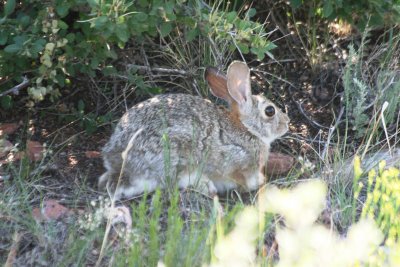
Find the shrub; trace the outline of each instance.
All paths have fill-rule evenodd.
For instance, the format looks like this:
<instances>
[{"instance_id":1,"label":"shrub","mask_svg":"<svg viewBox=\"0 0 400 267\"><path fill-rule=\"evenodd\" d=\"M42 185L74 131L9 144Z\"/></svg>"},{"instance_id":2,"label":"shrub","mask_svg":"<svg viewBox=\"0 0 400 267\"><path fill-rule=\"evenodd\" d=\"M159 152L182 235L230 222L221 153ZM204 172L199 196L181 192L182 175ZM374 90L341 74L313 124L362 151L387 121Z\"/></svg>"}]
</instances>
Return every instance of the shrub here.
<instances>
[{"instance_id":1,"label":"shrub","mask_svg":"<svg viewBox=\"0 0 400 267\"><path fill-rule=\"evenodd\" d=\"M356 133L357 138L363 136L367 128L371 122L379 122L382 110L385 118L382 123L389 125L395 124L398 118L398 114L400 107L400 74L398 67L400 55L399 51L400 45L400 36L393 36L387 43L373 48L373 52L369 54L368 58L364 58L364 50L366 47L366 39L364 38L361 45L357 50L351 45L349 50L349 54L344 71L343 77L344 97L348 121ZM387 105L386 110L383 107Z\"/></svg>"},{"instance_id":2,"label":"shrub","mask_svg":"<svg viewBox=\"0 0 400 267\"><path fill-rule=\"evenodd\" d=\"M358 26L359 28L364 29L366 25L375 26L392 25L398 23L400 20L400 0L391 0L387 1L383 0L354 1L348 0L318 0L314 1L290 0L291 5L296 9L303 5L311 12L318 16L320 16L332 20L337 19L344 20Z\"/></svg>"},{"instance_id":3,"label":"shrub","mask_svg":"<svg viewBox=\"0 0 400 267\"><path fill-rule=\"evenodd\" d=\"M0 88L0 93L22 81L22 76L27 75L31 82L27 93L37 102L49 95L51 100L59 97L61 89L71 84L71 79L80 75L92 77L102 75L114 75L117 71L112 62L118 59L119 51L128 46L136 46L148 44L150 40L171 38L179 30L188 42L192 42L199 36L215 39L230 39L230 50L240 49L243 54L251 53L262 59L275 46L267 40L262 24L249 20L255 13L255 9L249 9L240 19L236 11L218 11L216 6L212 8L200 1L162 1L158 0L146 1L137 1L113 0L101 1L95 0L87 1L81 0L27 1L6 0L1 22L0 35L0 55L0 78L5 81Z\"/></svg>"}]
</instances>

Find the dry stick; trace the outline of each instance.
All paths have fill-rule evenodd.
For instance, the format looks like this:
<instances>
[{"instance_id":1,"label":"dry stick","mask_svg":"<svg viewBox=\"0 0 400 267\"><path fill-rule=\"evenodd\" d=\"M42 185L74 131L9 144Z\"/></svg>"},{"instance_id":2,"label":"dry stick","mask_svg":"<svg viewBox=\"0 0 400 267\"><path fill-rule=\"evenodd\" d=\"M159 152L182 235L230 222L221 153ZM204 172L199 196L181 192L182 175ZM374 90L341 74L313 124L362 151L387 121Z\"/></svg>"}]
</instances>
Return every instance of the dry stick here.
<instances>
[{"instance_id":1,"label":"dry stick","mask_svg":"<svg viewBox=\"0 0 400 267\"><path fill-rule=\"evenodd\" d=\"M292 99L295 103L299 110L306 119L310 121L313 126L318 128L329 129L328 127L324 126L313 120L308 116L301 105L303 102L302 100L300 103L296 101L292 98Z\"/></svg>"},{"instance_id":2,"label":"dry stick","mask_svg":"<svg viewBox=\"0 0 400 267\"><path fill-rule=\"evenodd\" d=\"M290 89L289 90L293 89L292 88L296 89L297 89L292 83L287 80L267 71L263 71L258 69L251 70L257 75L257 72L259 72L263 74L271 76L276 79L285 83L288 84ZM284 60L279 60L281 61L277 61L273 62L276 63L281 64L279 63L284 62ZM265 81L266 79L259 75L259 77L263 78ZM260 64L257 68L261 67L262 65ZM291 89L290 87L292 87Z\"/></svg>"},{"instance_id":3,"label":"dry stick","mask_svg":"<svg viewBox=\"0 0 400 267\"><path fill-rule=\"evenodd\" d=\"M341 121L341 117L343 116L344 112L344 108L343 105L340 111L336 121L334 125L331 127L329 129L328 135L325 147L324 148L321 157L324 160L329 147L332 136L333 133L340 123Z\"/></svg>"},{"instance_id":4,"label":"dry stick","mask_svg":"<svg viewBox=\"0 0 400 267\"><path fill-rule=\"evenodd\" d=\"M209 35L207 39L208 40L211 46L211 50L214 55L214 58L216 58L216 60L218 67L222 66L222 61L223 61L222 57L220 53L218 53L218 49L217 46L214 41Z\"/></svg>"},{"instance_id":5,"label":"dry stick","mask_svg":"<svg viewBox=\"0 0 400 267\"><path fill-rule=\"evenodd\" d=\"M389 150L390 155L392 156L393 154L392 149L390 143L388 134L385 121L384 114L383 114L384 112L387 108L389 104L386 100L383 104L380 117L381 117L381 119L382 123L386 138L387 143Z\"/></svg>"},{"instance_id":6,"label":"dry stick","mask_svg":"<svg viewBox=\"0 0 400 267\"><path fill-rule=\"evenodd\" d=\"M188 72L183 70L176 69L172 69L156 67L153 68L146 66L137 65L133 64L129 64L128 66L127 64L128 70L134 68L135 68L142 71L151 72L156 72L170 74L175 74L184 75L184 76L188 75Z\"/></svg>"},{"instance_id":7,"label":"dry stick","mask_svg":"<svg viewBox=\"0 0 400 267\"><path fill-rule=\"evenodd\" d=\"M364 159L369 147L370 147L373 136L373 134L376 130L377 129L379 124L379 120L383 118L383 116L379 116L378 120L374 123L371 133L371 134L368 139L367 142L366 146L363 153L362 153L361 157L362 161ZM384 108L386 109L385 102L382 108L382 109ZM390 149L390 146L389 147Z\"/></svg>"},{"instance_id":8,"label":"dry stick","mask_svg":"<svg viewBox=\"0 0 400 267\"><path fill-rule=\"evenodd\" d=\"M123 174L123 171L125 167L127 155L133 145L133 142L137 137L143 130L143 128L140 128L140 129L136 131L134 135L130 138L129 142L126 148L122 153L122 160L123 160L120 172L114 194L110 197L111 199L111 204L110 209L113 210L115 206L115 193L118 188L120 184L121 178ZM111 229L111 220L112 220L111 216L108 216L107 221L107 223L104 237L102 243L101 249L99 255L99 257L95 265L96 267L100 266L102 260L104 256L105 249L107 244L108 238L109 233ZM109 189L108 186L107 189Z\"/></svg>"},{"instance_id":9,"label":"dry stick","mask_svg":"<svg viewBox=\"0 0 400 267\"><path fill-rule=\"evenodd\" d=\"M151 70L147 55L144 49L143 50L143 46L141 46L140 51L141 54L143 58L145 64L146 70L145 70L148 76L150 81L149 81L152 85L154 87L156 86L155 82L154 82L152 70Z\"/></svg>"},{"instance_id":10,"label":"dry stick","mask_svg":"<svg viewBox=\"0 0 400 267\"><path fill-rule=\"evenodd\" d=\"M18 95L20 90L24 88L28 85L30 81L29 80L26 76L23 76L23 81L19 84L12 88L3 92L4 93L0 93L0 97L13 93L14 95Z\"/></svg>"},{"instance_id":11,"label":"dry stick","mask_svg":"<svg viewBox=\"0 0 400 267\"><path fill-rule=\"evenodd\" d=\"M264 209L262 208L263 198L265 194L266 186L266 180L265 171L268 158L269 154L269 151L267 151L267 155L265 159L264 157L264 153L260 153L259 158L259 163L258 161L259 167L258 174L259 184L262 184L261 188L259 189L257 193L258 216L258 236L262 236L263 230L264 232L265 222ZM259 249L263 247L261 245L264 241L263 237L262 240L261 237L258 245Z\"/></svg>"},{"instance_id":12,"label":"dry stick","mask_svg":"<svg viewBox=\"0 0 400 267\"><path fill-rule=\"evenodd\" d=\"M13 236L13 242L11 246L10 250L8 254L6 262L4 266L7 267L12 267L16 258L20 241L22 237L22 234L18 232L15 232Z\"/></svg>"}]
</instances>

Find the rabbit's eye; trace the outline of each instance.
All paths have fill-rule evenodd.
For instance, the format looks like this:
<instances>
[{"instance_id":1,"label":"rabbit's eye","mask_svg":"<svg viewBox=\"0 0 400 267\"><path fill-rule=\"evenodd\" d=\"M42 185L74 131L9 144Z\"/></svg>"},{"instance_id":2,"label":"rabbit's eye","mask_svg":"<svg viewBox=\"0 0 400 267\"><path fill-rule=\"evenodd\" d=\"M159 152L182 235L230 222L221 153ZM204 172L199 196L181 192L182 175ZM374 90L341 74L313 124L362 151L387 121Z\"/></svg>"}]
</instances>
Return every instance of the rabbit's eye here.
<instances>
[{"instance_id":1,"label":"rabbit's eye","mask_svg":"<svg viewBox=\"0 0 400 267\"><path fill-rule=\"evenodd\" d=\"M269 117L273 117L271 116L275 115L275 108L272 106L267 106L265 109L265 114Z\"/></svg>"}]
</instances>

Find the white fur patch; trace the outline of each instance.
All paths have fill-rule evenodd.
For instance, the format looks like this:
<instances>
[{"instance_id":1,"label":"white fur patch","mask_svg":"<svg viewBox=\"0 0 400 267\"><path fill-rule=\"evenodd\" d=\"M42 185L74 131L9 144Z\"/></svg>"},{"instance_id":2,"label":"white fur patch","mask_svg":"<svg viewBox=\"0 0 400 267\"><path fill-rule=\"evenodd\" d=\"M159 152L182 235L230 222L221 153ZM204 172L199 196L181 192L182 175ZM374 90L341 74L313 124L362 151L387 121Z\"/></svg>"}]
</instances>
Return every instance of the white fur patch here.
<instances>
[{"instance_id":1,"label":"white fur patch","mask_svg":"<svg viewBox=\"0 0 400 267\"><path fill-rule=\"evenodd\" d=\"M254 190L259 188L265 181L265 176L258 171L256 171L246 177L246 185L249 190Z\"/></svg>"},{"instance_id":2,"label":"white fur patch","mask_svg":"<svg viewBox=\"0 0 400 267\"><path fill-rule=\"evenodd\" d=\"M212 195L217 193L217 189L212 181L207 177L203 175L201 175L197 172L192 172L194 173L182 173L180 174L178 180L179 178L178 186L183 189L189 187L189 186L193 186L197 188L204 193Z\"/></svg>"},{"instance_id":3,"label":"white fur patch","mask_svg":"<svg viewBox=\"0 0 400 267\"><path fill-rule=\"evenodd\" d=\"M218 191L218 192L222 193L227 191L230 190L235 189L237 187L237 183L231 180L227 180L222 180L214 181L214 184Z\"/></svg>"},{"instance_id":4,"label":"white fur patch","mask_svg":"<svg viewBox=\"0 0 400 267\"><path fill-rule=\"evenodd\" d=\"M150 192L155 191L156 187L160 185L157 180L153 179L144 179L136 178L134 185L131 185L127 187L119 186L116 191L115 194L115 199L128 198L141 194L145 192Z\"/></svg>"},{"instance_id":5,"label":"white fur patch","mask_svg":"<svg viewBox=\"0 0 400 267\"><path fill-rule=\"evenodd\" d=\"M107 181L105 180L108 180L109 174L108 170L107 172L106 172L99 177L98 182L99 185L105 185Z\"/></svg>"}]
</instances>

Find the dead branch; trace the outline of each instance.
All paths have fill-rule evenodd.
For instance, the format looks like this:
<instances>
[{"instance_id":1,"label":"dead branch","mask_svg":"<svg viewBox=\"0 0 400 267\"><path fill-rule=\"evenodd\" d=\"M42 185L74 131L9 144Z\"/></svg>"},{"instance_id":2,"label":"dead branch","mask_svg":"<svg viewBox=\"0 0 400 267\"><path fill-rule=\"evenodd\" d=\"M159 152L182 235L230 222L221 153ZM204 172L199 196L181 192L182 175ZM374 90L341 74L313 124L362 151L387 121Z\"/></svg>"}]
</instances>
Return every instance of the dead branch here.
<instances>
[{"instance_id":1,"label":"dead branch","mask_svg":"<svg viewBox=\"0 0 400 267\"><path fill-rule=\"evenodd\" d=\"M12 267L14 264L17 254L20 241L22 237L22 234L18 232L15 232L13 236L13 241L9 252L7 258L6 262L4 266L8 267Z\"/></svg>"},{"instance_id":2,"label":"dead branch","mask_svg":"<svg viewBox=\"0 0 400 267\"><path fill-rule=\"evenodd\" d=\"M296 105L301 113L311 124L313 126L317 128L329 129L329 128L320 124L309 117L304 110L302 106L303 101L298 102L292 98L293 101Z\"/></svg>"},{"instance_id":3,"label":"dead branch","mask_svg":"<svg viewBox=\"0 0 400 267\"><path fill-rule=\"evenodd\" d=\"M174 74L187 76L188 74L188 72L183 70L175 69L160 68L156 67L152 68L150 67L138 65L133 64L129 64L128 66L128 70L129 69L135 68L142 71L151 72L156 72L168 74Z\"/></svg>"},{"instance_id":4,"label":"dead branch","mask_svg":"<svg viewBox=\"0 0 400 267\"><path fill-rule=\"evenodd\" d=\"M24 88L28 85L30 81L29 80L26 76L23 76L23 81L19 84L12 88L5 91L1 93L0 92L0 97L10 94L18 95L20 90Z\"/></svg>"}]
</instances>

